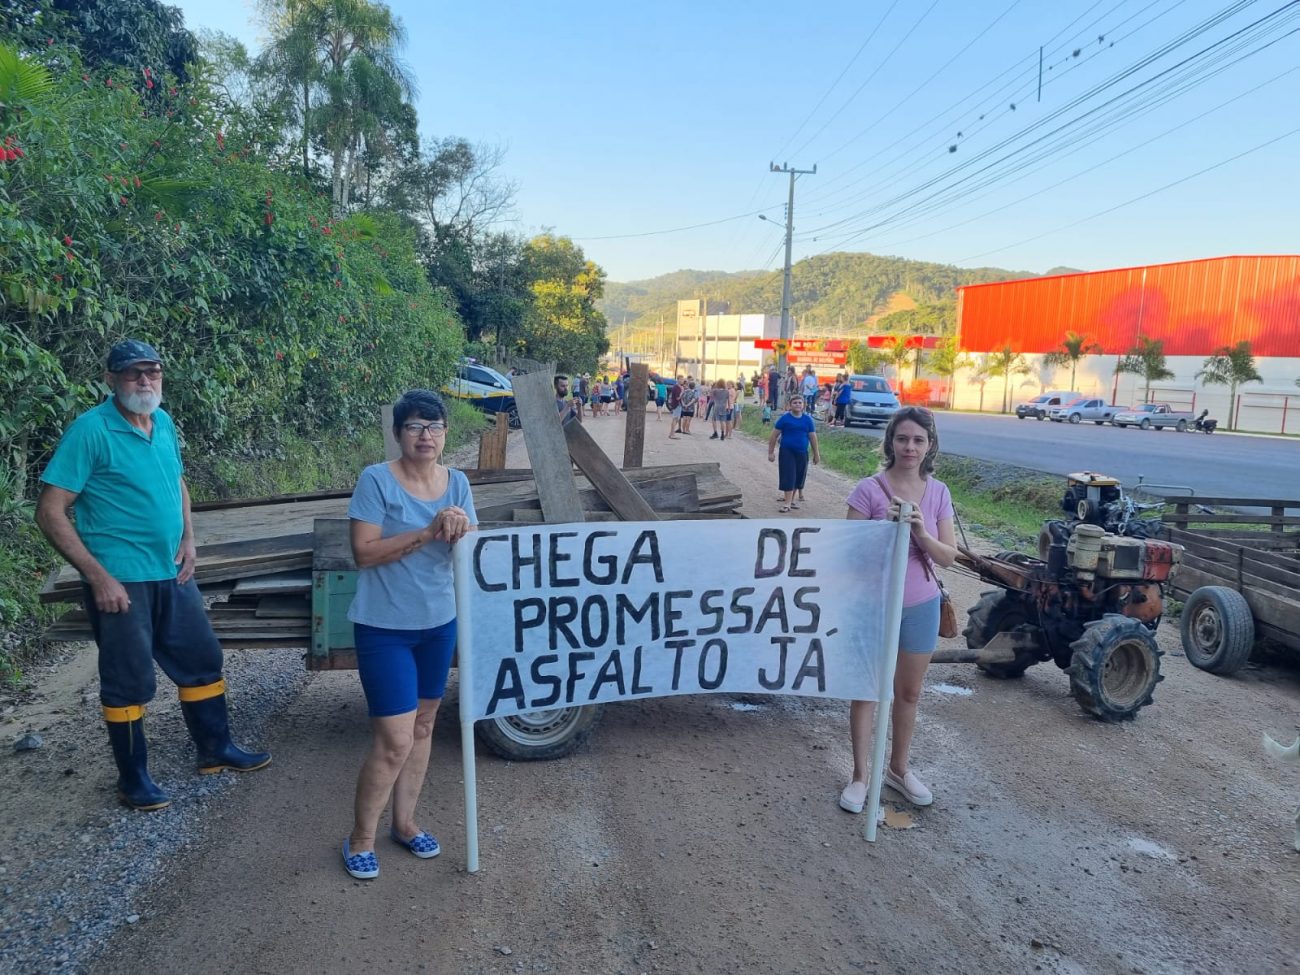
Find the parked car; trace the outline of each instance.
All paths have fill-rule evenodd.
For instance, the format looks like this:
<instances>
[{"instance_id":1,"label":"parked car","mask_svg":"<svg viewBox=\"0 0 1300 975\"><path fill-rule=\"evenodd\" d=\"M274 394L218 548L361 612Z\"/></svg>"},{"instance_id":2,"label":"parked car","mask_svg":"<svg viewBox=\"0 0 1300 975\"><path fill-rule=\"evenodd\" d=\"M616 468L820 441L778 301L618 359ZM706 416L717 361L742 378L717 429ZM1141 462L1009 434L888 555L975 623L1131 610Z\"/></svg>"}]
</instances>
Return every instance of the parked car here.
<instances>
[{"instance_id":1,"label":"parked car","mask_svg":"<svg viewBox=\"0 0 1300 975\"><path fill-rule=\"evenodd\" d=\"M1018 404L1015 408L1015 413L1018 419L1033 418L1040 420L1046 418L1051 409L1080 398L1080 393L1067 391L1048 391L1026 402Z\"/></svg>"},{"instance_id":2,"label":"parked car","mask_svg":"<svg viewBox=\"0 0 1300 975\"><path fill-rule=\"evenodd\" d=\"M845 428L857 422L878 426L885 424L900 407L899 400L887 381L882 377L866 375L850 375L848 381L851 388L851 399L845 414Z\"/></svg>"},{"instance_id":3,"label":"parked car","mask_svg":"<svg viewBox=\"0 0 1300 975\"><path fill-rule=\"evenodd\" d=\"M507 413L510 427L519 428L520 422L510 379L496 370L470 359L464 359L459 363L456 376L448 380L442 391L446 394L465 401L487 413Z\"/></svg>"},{"instance_id":4,"label":"parked car","mask_svg":"<svg viewBox=\"0 0 1300 975\"><path fill-rule=\"evenodd\" d=\"M1171 427L1180 432L1186 431L1193 424L1193 415L1189 412L1174 411L1168 403L1148 403L1115 413L1111 420L1114 425L1119 427L1136 426L1143 429Z\"/></svg>"},{"instance_id":5,"label":"parked car","mask_svg":"<svg viewBox=\"0 0 1300 975\"><path fill-rule=\"evenodd\" d=\"M1049 413L1049 419L1054 422L1066 422L1077 424L1083 421L1090 421L1100 425L1112 419L1119 408L1108 404L1105 399L1095 398L1080 398L1051 409Z\"/></svg>"}]
</instances>

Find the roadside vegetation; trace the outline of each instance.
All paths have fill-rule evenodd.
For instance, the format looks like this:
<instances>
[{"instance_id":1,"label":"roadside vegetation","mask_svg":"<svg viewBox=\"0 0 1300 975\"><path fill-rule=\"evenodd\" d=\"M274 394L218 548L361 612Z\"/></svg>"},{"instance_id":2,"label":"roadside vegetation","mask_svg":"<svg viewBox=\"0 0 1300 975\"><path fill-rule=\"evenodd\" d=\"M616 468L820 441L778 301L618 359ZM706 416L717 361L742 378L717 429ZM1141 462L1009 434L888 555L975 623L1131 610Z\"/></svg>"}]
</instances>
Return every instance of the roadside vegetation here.
<instances>
[{"instance_id":1,"label":"roadside vegetation","mask_svg":"<svg viewBox=\"0 0 1300 975\"><path fill-rule=\"evenodd\" d=\"M74 5L0 1L0 398L0 531L0 680L13 676L46 619L35 594L54 559L30 521L41 473L68 422L103 396L102 357L112 343L129 335L155 343L166 362L165 401L182 434L198 499L350 487L362 460L379 456L379 408L409 387L438 388L463 354L489 350L557 362L565 369L594 369L608 345L597 310L605 273L568 239L551 232L526 239L506 230L516 187L497 173L503 152L450 135L423 143L401 54L404 33L387 7L372 0L272 0L259 6L268 45L257 59L228 37L188 32L179 11L154 0L79 0Z\"/></svg>"}]
</instances>

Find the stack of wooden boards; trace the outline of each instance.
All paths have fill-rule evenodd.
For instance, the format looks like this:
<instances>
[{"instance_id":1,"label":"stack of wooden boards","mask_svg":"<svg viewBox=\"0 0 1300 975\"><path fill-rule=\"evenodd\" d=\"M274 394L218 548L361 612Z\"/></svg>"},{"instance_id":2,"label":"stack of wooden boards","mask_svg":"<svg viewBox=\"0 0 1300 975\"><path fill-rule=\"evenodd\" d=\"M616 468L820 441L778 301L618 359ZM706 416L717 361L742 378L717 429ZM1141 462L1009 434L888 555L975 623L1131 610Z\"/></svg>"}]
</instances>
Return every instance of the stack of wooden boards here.
<instances>
[{"instance_id":1,"label":"stack of wooden boards","mask_svg":"<svg viewBox=\"0 0 1300 975\"><path fill-rule=\"evenodd\" d=\"M350 491L194 504L193 522L198 554L195 579L210 604L209 617L224 647L308 647L311 633L311 594L315 518L345 518ZM621 472L660 517L676 519L739 517L741 490L722 475L716 462L630 469ZM542 521L542 510L532 471L527 469L465 470L471 484L481 530ZM40 596L44 602L81 602L83 590L76 572L66 565L50 576ZM46 631L45 638L60 641L91 640L89 622L80 607L66 614ZM615 520L616 516L598 491L580 473L574 476L587 521Z\"/></svg>"}]
</instances>

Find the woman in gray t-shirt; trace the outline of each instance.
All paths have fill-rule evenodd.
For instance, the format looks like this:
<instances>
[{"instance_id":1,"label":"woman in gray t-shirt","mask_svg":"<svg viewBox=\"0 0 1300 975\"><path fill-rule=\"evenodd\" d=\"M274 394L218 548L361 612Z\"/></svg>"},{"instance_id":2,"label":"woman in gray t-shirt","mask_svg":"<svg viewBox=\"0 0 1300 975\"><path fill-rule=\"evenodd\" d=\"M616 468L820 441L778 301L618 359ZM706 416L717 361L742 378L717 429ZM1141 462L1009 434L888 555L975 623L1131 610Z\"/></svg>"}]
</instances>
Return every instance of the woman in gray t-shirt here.
<instances>
[{"instance_id":1,"label":"woman in gray t-shirt","mask_svg":"<svg viewBox=\"0 0 1300 975\"><path fill-rule=\"evenodd\" d=\"M399 459L364 469L348 508L353 556L358 568L357 591L347 615L354 625L359 673L371 716L373 744L358 776L352 831L342 846L345 870L359 880L378 876L376 841L379 817L392 796L391 839L419 858L431 858L441 852L436 839L416 824L415 809L429 761L431 736L457 640L451 546L478 524L466 475L440 464L447 430L446 409L439 395L422 389L405 393L393 409L394 434L402 450Z\"/></svg>"}]
</instances>

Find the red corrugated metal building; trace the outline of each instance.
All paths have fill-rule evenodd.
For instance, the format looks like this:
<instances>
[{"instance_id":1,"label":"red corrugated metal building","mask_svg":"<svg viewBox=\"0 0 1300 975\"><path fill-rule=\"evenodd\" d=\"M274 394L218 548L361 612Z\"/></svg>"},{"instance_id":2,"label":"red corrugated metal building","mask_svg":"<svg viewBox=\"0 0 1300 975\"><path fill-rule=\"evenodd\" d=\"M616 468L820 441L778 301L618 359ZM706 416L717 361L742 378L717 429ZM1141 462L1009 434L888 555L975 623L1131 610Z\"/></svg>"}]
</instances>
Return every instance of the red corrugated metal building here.
<instances>
[{"instance_id":1,"label":"red corrugated metal building","mask_svg":"<svg viewBox=\"0 0 1300 975\"><path fill-rule=\"evenodd\" d=\"M1248 340L1256 357L1300 357L1300 255L1236 256L958 287L958 327L962 349L983 353L1009 346L1015 351L1034 354L1058 350L1065 333L1072 330L1100 344L1105 354L1120 355L1133 349L1138 336L1162 340L1167 356L1208 356L1220 347Z\"/></svg>"}]
</instances>

